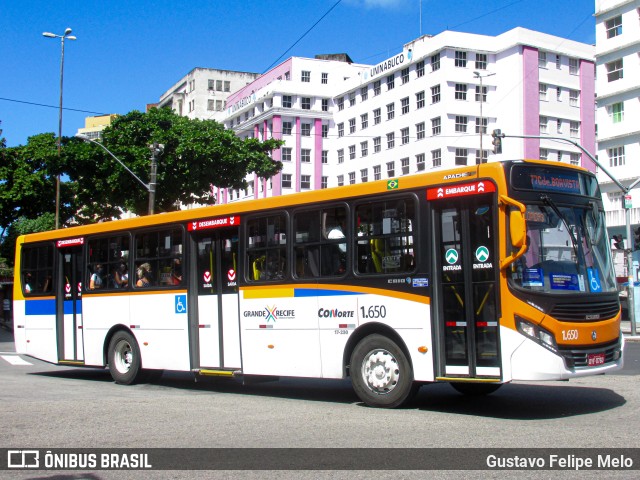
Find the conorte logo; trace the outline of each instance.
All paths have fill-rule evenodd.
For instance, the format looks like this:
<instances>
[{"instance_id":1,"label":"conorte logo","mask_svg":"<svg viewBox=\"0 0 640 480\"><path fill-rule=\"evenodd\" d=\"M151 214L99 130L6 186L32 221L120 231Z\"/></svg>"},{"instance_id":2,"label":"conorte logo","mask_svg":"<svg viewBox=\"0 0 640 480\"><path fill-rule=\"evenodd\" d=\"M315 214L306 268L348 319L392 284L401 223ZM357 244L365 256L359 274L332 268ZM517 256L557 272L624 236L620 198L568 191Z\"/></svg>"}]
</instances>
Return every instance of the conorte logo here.
<instances>
[{"instance_id":1,"label":"conorte logo","mask_svg":"<svg viewBox=\"0 0 640 480\"><path fill-rule=\"evenodd\" d=\"M7 467L10 469L37 469L40 465L39 458L40 452L37 450L8 450Z\"/></svg>"}]
</instances>

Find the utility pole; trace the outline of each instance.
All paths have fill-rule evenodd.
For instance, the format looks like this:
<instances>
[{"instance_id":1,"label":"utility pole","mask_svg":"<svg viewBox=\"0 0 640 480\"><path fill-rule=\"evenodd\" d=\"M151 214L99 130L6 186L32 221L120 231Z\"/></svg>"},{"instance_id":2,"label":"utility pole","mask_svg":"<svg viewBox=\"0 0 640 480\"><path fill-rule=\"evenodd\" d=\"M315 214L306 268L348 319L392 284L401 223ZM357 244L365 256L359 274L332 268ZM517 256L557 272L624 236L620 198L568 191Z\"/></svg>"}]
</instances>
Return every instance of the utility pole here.
<instances>
[{"instance_id":1,"label":"utility pole","mask_svg":"<svg viewBox=\"0 0 640 480\"><path fill-rule=\"evenodd\" d=\"M148 214L150 215L154 214L155 206L155 201L157 181L157 161L159 156L163 153L164 149L164 145L156 143L149 146L151 153L150 175L149 190L149 195Z\"/></svg>"}]
</instances>

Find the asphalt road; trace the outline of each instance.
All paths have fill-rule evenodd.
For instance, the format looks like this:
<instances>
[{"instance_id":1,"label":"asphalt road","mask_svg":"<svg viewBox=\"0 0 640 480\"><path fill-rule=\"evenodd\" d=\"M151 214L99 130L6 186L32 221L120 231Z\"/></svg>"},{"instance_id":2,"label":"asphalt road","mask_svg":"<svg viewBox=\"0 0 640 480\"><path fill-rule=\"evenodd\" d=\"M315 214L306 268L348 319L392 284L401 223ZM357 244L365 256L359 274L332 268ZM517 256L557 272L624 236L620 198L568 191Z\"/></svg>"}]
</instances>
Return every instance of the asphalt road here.
<instances>
[{"instance_id":1,"label":"asphalt road","mask_svg":"<svg viewBox=\"0 0 640 480\"><path fill-rule=\"evenodd\" d=\"M625 369L619 374L585 378L567 382L507 384L491 396L467 399L445 384L424 386L412 406L396 410L370 409L359 402L348 381L290 379L244 386L233 380L202 379L196 383L190 373L167 373L155 383L131 386L115 385L106 371L53 366L24 356L27 365L11 365L13 347L7 332L0 333L0 448L248 448L330 448L456 448L461 456L470 448L640 448L640 343L628 343ZM171 471L139 472L98 471L86 473L37 471L29 474L0 471L0 478L110 479L115 478L452 478L584 478L637 478L637 472L532 472L381 471L369 472L360 470L355 472L327 471L248 471L185 472ZM455 459L448 468L455 469Z\"/></svg>"}]
</instances>

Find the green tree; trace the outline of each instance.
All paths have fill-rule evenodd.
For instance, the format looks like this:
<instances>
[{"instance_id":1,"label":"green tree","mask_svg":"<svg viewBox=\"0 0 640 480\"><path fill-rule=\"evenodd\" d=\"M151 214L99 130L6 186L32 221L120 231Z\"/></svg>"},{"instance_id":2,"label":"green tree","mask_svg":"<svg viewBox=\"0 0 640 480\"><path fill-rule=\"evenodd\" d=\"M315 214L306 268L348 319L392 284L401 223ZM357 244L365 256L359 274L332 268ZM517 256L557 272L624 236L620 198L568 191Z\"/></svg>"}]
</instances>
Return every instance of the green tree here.
<instances>
[{"instance_id":1,"label":"green tree","mask_svg":"<svg viewBox=\"0 0 640 480\"><path fill-rule=\"evenodd\" d=\"M245 175L255 172L259 177L268 178L280 171L282 164L271 159L269 153L282 145L283 141L275 140L242 139L216 121L183 118L169 109L152 109L146 113L135 111L117 118L103 133L103 145L141 179L148 184L151 153L149 146L154 143L163 144L164 150L158 161L156 199L156 212L178 210L180 203L213 204L216 200L211 195L211 185L219 187L246 188ZM85 219L117 217L120 208L142 215L148 211L148 192L106 152L94 145L88 150L77 141L70 141L65 146L66 171L72 181L76 183L75 200L79 210L78 215Z\"/></svg>"},{"instance_id":2,"label":"green tree","mask_svg":"<svg viewBox=\"0 0 640 480\"><path fill-rule=\"evenodd\" d=\"M13 222L7 230L7 234L4 238L0 248L0 255L5 259L8 265L14 265L15 250L15 246L18 236L30 233L52 230L55 225L55 214L52 212L47 212L34 219L30 219L25 217L20 217Z\"/></svg>"}]
</instances>

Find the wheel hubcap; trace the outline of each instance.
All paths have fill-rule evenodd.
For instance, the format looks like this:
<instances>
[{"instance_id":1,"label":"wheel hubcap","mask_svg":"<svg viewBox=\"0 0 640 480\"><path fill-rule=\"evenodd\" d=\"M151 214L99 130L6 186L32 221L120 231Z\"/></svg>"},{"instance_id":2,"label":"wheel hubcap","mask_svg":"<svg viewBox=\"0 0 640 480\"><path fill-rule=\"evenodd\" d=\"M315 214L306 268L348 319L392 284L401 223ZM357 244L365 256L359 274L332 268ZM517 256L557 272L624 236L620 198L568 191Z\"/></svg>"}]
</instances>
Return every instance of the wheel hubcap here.
<instances>
[{"instance_id":1,"label":"wheel hubcap","mask_svg":"<svg viewBox=\"0 0 640 480\"><path fill-rule=\"evenodd\" d=\"M133 354L131 346L127 341L123 340L118 343L116 347L114 356L115 366L118 371L122 373L126 373L130 370L133 359Z\"/></svg>"},{"instance_id":2,"label":"wheel hubcap","mask_svg":"<svg viewBox=\"0 0 640 480\"><path fill-rule=\"evenodd\" d=\"M400 373L397 361L393 355L389 351L382 349L375 349L365 356L362 367L362 375L366 384L371 391L378 394L388 394L395 388L399 381Z\"/></svg>"}]
</instances>

